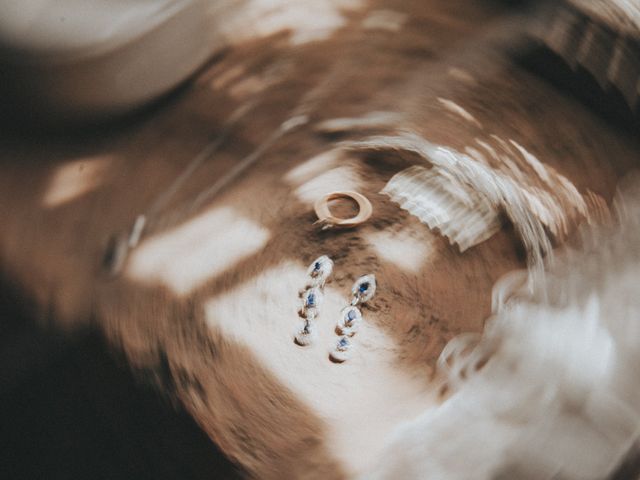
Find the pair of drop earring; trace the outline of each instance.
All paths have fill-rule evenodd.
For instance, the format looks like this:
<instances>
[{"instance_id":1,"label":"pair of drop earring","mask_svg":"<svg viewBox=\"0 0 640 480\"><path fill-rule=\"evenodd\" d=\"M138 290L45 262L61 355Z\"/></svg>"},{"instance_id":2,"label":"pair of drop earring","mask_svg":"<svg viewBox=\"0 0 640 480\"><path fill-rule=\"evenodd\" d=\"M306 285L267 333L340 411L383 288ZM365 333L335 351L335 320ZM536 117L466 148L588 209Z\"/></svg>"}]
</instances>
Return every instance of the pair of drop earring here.
<instances>
[{"instance_id":1,"label":"pair of drop earring","mask_svg":"<svg viewBox=\"0 0 640 480\"><path fill-rule=\"evenodd\" d=\"M358 306L367 302L374 296L376 289L376 280L372 273L358 278L353 285L351 291L352 298L350 304L341 310L341 316L337 323L335 331L340 337L330 354L332 360L340 363L346 361L350 356L352 348L351 338L357 333L362 319L362 314ZM305 346L310 345L315 339L317 335L315 323L320 311L323 298L323 290L326 281L333 271L333 262L328 256L324 255L315 260L309 267L307 272L310 281L303 293L301 313L304 319L304 325L295 336L295 341L298 345Z\"/></svg>"}]
</instances>

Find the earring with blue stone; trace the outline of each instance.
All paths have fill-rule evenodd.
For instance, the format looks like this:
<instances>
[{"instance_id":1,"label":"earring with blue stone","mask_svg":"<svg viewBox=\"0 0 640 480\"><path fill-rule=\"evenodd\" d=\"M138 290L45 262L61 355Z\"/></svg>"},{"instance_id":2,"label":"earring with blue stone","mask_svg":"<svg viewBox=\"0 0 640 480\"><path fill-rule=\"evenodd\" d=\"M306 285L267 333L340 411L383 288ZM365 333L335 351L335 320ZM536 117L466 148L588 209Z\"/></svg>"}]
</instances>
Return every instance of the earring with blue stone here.
<instances>
[{"instance_id":1,"label":"earring with blue stone","mask_svg":"<svg viewBox=\"0 0 640 480\"><path fill-rule=\"evenodd\" d=\"M351 337L357 332L362 319L362 315L358 307L350 305L341 310L341 317L336 326L336 333Z\"/></svg>"},{"instance_id":2,"label":"earring with blue stone","mask_svg":"<svg viewBox=\"0 0 640 480\"><path fill-rule=\"evenodd\" d=\"M352 344L348 336L341 336L336 345L334 350L331 352L330 356L333 361L338 363L342 363L350 358L350 353Z\"/></svg>"},{"instance_id":3,"label":"earring with blue stone","mask_svg":"<svg viewBox=\"0 0 640 480\"><path fill-rule=\"evenodd\" d=\"M362 319L362 314L357 305L363 304L373 298L376 290L376 283L374 274L370 274L361 277L357 279L352 288L352 299L349 306L345 307L341 312L341 317L336 326L336 332L341 336L334 349L330 354L331 359L336 362L345 362L349 357L352 344L349 338L356 334Z\"/></svg>"},{"instance_id":4,"label":"earring with blue stone","mask_svg":"<svg viewBox=\"0 0 640 480\"><path fill-rule=\"evenodd\" d=\"M355 306L359 304L365 303L373 297L376 291L376 280L374 274L369 274L358 278L352 287L351 294L352 292L352 298L351 305Z\"/></svg>"},{"instance_id":5,"label":"earring with blue stone","mask_svg":"<svg viewBox=\"0 0 640 480\"><path fill-rule=\"evenodd\" d=\"M295 336L295 342L302 346L310 345L316 337L315 320L319 314L319 309L323 299L323 294L322 289L333 268L333 261L325 254L314 261L308 268L308 273L311 279L310 285L303 293L301 314L304 319L304 323L303 328L299 330Z\"/></svg>"},{"instance_id":6,"label":"earring with blue stone","mask_svg":"<svg viewBox=\"0 0 640 480\"><path fill-rule=\"evenodd\" d=\"M307 273L311 279L311 285L317 287L323 288L327 279L332 273L334 263L327 255L322 255L312 262L308 268Z\"/></svg>"}]
</instances>

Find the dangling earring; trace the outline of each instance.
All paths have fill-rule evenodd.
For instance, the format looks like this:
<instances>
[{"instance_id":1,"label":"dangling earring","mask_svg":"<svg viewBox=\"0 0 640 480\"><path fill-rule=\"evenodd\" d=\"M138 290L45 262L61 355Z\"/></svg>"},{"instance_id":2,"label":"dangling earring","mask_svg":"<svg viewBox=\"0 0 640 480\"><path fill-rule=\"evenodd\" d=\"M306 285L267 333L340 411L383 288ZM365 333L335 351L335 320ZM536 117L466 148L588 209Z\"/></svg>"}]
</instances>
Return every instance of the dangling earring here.
<instances>
[{"instance_id":1,"label":"dangling earring","mask_svg":"<svg viewBox=\"0 0 640 480\"><path fill-rule=\"evenodd\" d=\"M302 328L295 334L295 341L298 345L305 346L311 344L316 336L315 320L319 314L319 309L323 299L323 290L325 282L332 272L333 266L333 262L328 256L324 255L315 260L309 267L307 271L310 279L302 295L302 302L301 314L304 318L304 323Z\"/></svg>"},{"instance_id":2,"label":"dangling earring","mask_svg":"<svg viewBox=\"0 0 640 480\"><path fill-rule=\"evenodd\" d=\"M358 306L370 300L374 296L376 289L376 284L375 275L369 274L358 278L352 287L352 299L349 305L342 309L340 318L336 326L336 333L341 335L334 349L330 354L330 358L334 361L340 363L346 361L350 356L350 352L352 347L352 343L349 338L356 334L362 319L362 314Z\"/></svg>"}]
</instances>

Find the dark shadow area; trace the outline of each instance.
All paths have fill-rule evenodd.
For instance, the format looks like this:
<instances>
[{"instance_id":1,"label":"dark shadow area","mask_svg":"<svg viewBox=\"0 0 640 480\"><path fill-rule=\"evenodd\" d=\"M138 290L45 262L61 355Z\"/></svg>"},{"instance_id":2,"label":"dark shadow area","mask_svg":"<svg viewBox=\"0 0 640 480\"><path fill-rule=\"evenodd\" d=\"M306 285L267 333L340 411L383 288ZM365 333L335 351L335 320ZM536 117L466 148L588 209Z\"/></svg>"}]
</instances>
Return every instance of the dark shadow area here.
<instances>
[{"instance_id":1,"label":"dark shadow area","mask_svg":"<svg viewBox=\"0 0 640 480\"><path fill-rule=\"evenodd\" d=\"M61 137L68 141L70 131L76 137L80 135L90 138L100 138L106 135L116 135L152 119L157 114L186 95L193 89L193 81L226 56L228 49L224 48L216 52L185 79L157 97L147 102L128 108L115 108L113 112L104 112L93 114L86 112L59 112L51 110L39 103L36 95L12 77L12 65L7 60L7 55L0 50L0 98L3 103L3 113L0 117L0 127L5 135L30 141L45 139L50 140Z\"/></svg>"},{"instance_id":2,"label":"dark shadow area","mask_svg":"<svg viewBox=\"0 0 640 480\"><path fill-rule=\"evenodd\" d=\"M2 478L21 479L218 479L241 478L239 470L223 455L185 412L178 411L154 389L140 384L127 367L116 360L98 334L87 331L65 336L35 325L24 302L6 283L0 283L0 470Z\"/></svg>"},{"instance_id":3,"label":"dark shadow area","mask_svg":"<svg viewBox=\"0 0 640 480\"><path fill-rule=\"evenodd\" d=\"M577 99L620 131L635 135L640 129L640 110L632 111L620 93L614 87L604 91L591 74L582 68L574 70L563 59L546 48L534 48L522 55L517 59L524 67L558 87L565 93Z\"/></svg>"}]
</instances>

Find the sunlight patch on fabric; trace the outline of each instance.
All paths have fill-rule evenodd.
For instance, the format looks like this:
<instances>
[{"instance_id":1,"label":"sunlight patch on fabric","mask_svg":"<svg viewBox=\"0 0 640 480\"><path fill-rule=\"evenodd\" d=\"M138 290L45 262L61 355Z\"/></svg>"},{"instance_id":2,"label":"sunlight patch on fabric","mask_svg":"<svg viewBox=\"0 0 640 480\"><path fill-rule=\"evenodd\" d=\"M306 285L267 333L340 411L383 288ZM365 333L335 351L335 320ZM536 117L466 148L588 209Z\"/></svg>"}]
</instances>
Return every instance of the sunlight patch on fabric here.
<instances>
[{"instance_id":1,"label":"sunlight patch on fabric","mask_svg":"<svg viewBox=\"0 0 640 480\"><path fill-rule=\"evenodd\" d=\"M179 296L188 294L248 257L260 251L271 237L269 231L260 225L239 215L235 210L227 207L211 209L170 231L154 236L144 241L132 254L126 269L127 276L136 281L147 284L163 284Z\"/></svg>"},{"instance_id":2,"label":"sunlight patch on fabric","mask_svg":"<svg viewBox=\"0 0 640 480\"><path fill-rule=\"evenodd\" d=\"M438 97L438 102L448 111L456 115L473 124L479 128L482 128L482 124L469 112L454 101Z\"/></svg>"},{"instance_id":3,"label":"sunlight patch on fabric","mask_svg":"<svg viewBox=\"0 0 640 480\"><path fill-rule=\"evenodd\" d=\"M295 194L303 203L313 204L320 198L329 193L336 191L357 191L361 189L362 185L362 181L360 175L356 169L350 166L340 166L324 172L316 176L302 184L295 190Z\"/></svg>"},{"instance_id":4,"label":"sunlight patch on fabric","mask_svg":"<svg viewBox=\"0 0 640 480\"><path fill-rule=\"evenodd\" d=\"M312 179L314 177L322 173L328 169L334 168L344 155L343 151L339 149L333 149L321 153L307 160L293 168L286 174L285 179L294 186L297 186Z\"/></svg>"},{"instance_id":5,"label":"sunlight patch on fabric","mask_svg":"<svg viewBox=\"0 0 640 480\"><path fill-rule=\"evenodd\" d=\"M374 10L363 20L362 25L365 30L382 30L392 32L397 32L404 26L408 19L408 15L401 12L390 10Z\"/></svg>"},{"instance_id":6,"label":"sunlight patch on fabric","mask_svg":"<svg viewBox=\"0 0 640 480\"><path fill-rule=\"evenodd\" d=\"M426 263L432 259L435 252L435 246L432 242L423 238L419 238L410 231L405 229L399 232L391 232L383 231L371 233L366 235L366 239L374 248L379 257L405 271L411 273L418 273Z\"/></svg>"},{"instance_id":7,"label":"sunlight patch on fabric","mask_svg":"<svg viewBox=\"0 0 640 480\"><path fill-rule=\"evenodd\" d=\"M209 327L221 332L225 337L246 345L269 370L319 417L324 421L327 433L326 446L351 474L360 474L373 463L384 445L387 435L396 426L433 404L427 391L428 374L427 370L417 373L395 368L396 360L393 341L370 321L363 322L354 343L353 355L347 363L337 365L327 357L337 338L334 329L341 310L349 302L348 291L338 290L329 283L325 288L322 314L317 321L318 335L316 341L307 347L300 347L293 342L293 335L299 327L300 320L297 313L300 301L297 292L306 279L305 266L286 261L255 276L245 283L205 302L206 321Z\"/></svg>"},{"instance_id":8,"label":"sunlight patch on fabric","mask_svg":"<svg viewBox=\"0 0 640 480\"><path fill-rule=\"evenodd\" d=\"M216 2L211 8L211 15L225 19L224 23L216 26L232 45L256 38L262 38L286 31L290 32L289 41L293 46L326 39L337 30L345 26L347 22L345 15L346 11L359 9L364 3L360 0L250 0L246 2Z\"/></svg>"},{"instance_id":9,"label":"sunlight patch on fabric","mask_svg":"<svg viewBox=\"0 0 640 480\"><path fill-rule=\"evenodd\" d=\"M43 203L45 207L52 208L60 206L96 189L104 180L105 173L111 161L110 156L97 156L76 160L68 163L57 168L51 179L43 198Z\"/></svg>"}]
</instances>

